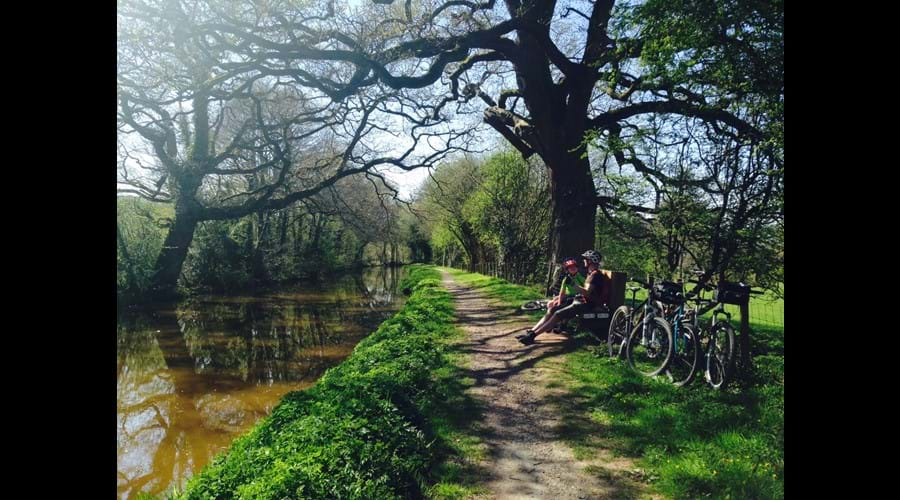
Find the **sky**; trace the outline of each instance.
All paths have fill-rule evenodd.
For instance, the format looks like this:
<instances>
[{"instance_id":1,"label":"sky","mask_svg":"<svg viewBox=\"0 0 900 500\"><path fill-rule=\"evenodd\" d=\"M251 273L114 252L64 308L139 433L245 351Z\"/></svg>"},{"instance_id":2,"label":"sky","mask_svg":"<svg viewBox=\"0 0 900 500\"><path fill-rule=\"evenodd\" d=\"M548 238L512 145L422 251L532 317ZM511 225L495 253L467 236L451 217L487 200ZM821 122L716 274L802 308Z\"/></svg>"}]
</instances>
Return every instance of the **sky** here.
<instances>
[{"instance_id":1,"label":"sky","mask_svg":"<svg viewBox=\"0 0 900 500\"><path fill-rule=\"evenodd\" d=\"M428 168L418 168L408 171L395 167L383 170L385 177L396 184L401 198L408 201L416 190L428 177ZM488 154L510 147L503 137L489 126L482 123L475 133L475 140L471 146L474 151L483 151ZM403 153L403 149L398 147L393 153L397 157ZM450 161L456 157L450 155L445 161ZM476 157L480 157L482 153L471 153ZM439 161L437 167L441 166Z\"/></svg>"},{"instance_id":2,"label":"sky","mask_svg":"<svg viewBox=\"0 0 900 500\"><path fill-rule=\"evenodd\" d=\"M385 177L396 184L401 198L405 200L410 200L412 195L415 191L428 177L428 172L426 168L420 168L410 171L404 171L400 169L395 169L385 172Z\"/></svg>"},{"instance_id":3,"label":"sky","mask_svg":"<svg viewBox=\"0 0 900 500\"><path fill-rule=\"evenodd\" d=\"M396 184L401 198L409 200L421 184L428 178L429 173L427 168L417 168L408 172L396 167L390 167L383 170L385 177ZM477 134L477 149L489 151L496 151L503 147L508 147L506 141L496 132L488 126L482 124ZM386 156L400 157L408 145L404 139L399 137L385 141L378 138L372 138L373 146L379 149L387 143L387 151L381 150ZM499 88L510 82L498 82L490 81L485 86L485 90L495 95L499 92ZM361 3L357 0L352 0L347 3L351 6L357 6ZM480 119L480 108L472 113ZM141 175L137 172L132 172L132 175ZM445 92L449 89L440 88ZM397 128L402 128L402 124Z\"/></svg>"},{"instance_id":4,"label":"sky","mask_svg":"<svg viewBox=\"0 0 900 500\"><path fill-rule=\"evenodd\" d=\"M404 170L394 166L375 168L397 186L399 198L409 201L417 190L428 177L428 168L418 168L411 170ZM503 138L486 124L481 124L476 136L475 149L491 152L508 146ZM146 147L135 135L123 139L128 145L131 153L139 157L148 165L153 165L157 163L154 155L139 152L141 146ZM399 157L403 154L408 146L408 139L402 136L392 143L394 147L382 151L387 156ZM129 174L135 177L144 179L146 183L153 184L143 176L140 169L136 167L133 161L126 161L130 165ZM374 140L376 146L384 146L387 142L384 137L379 137ZM117 183L117 188L128 188L129 186ZM422 152L427 154L432 151L423 148Z\"/></svg>"}]
</instances>

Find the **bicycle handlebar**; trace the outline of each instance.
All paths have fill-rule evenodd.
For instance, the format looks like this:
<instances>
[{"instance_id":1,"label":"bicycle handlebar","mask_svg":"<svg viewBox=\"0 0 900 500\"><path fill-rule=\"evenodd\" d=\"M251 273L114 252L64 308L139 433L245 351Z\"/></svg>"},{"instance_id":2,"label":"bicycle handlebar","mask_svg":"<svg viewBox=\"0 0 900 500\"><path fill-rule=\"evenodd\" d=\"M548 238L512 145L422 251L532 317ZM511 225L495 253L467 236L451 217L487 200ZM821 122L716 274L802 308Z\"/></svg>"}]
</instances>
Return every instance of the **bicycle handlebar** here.
<instances>
[{"instance_id":1,"label":"bicycle handlebar","mask_svg":"<svg viewBox=\"0 0 900 500\"><path fill-rule=\"evenodd\" d=\"M701 289L708 291L716 290L715 289L710 283L705 283L702 287ZM696 284L700 285L700 282L695 280L688 280L688 283Z\"/></svg>"}]
</instances>

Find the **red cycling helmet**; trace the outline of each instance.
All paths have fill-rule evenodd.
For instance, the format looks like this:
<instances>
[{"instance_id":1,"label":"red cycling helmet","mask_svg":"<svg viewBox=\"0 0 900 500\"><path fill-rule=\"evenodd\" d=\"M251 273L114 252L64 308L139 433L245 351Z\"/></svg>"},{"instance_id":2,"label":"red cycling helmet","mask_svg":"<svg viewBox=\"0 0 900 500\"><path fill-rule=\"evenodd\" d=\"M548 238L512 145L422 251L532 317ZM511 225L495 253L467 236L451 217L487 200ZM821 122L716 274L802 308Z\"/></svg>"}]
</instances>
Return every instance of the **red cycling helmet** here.
<instances>
[{"instance_id":1,"label":"red cycling helmet","mask_svg":"<svg viewBox=\"0 0 900 500\"><path fill-rule=\"evenodd\" d=\"M571 266L576 266L577 268L577 262L573 259L569 259L564 262L564 267L567 268Z\"/></svg>"}]
</instances>

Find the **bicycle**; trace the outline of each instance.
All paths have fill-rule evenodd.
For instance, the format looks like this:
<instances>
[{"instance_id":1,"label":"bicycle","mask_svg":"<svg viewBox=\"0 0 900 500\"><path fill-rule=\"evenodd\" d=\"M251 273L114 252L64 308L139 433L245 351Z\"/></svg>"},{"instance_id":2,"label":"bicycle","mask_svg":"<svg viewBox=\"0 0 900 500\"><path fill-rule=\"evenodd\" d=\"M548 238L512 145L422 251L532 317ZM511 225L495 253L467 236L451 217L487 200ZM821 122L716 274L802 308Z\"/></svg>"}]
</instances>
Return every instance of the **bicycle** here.
<instances>
[{"instance_id":1,"label":"bicycle","mask_svg":"<svg viewBox=\"0 0 900 500\"><path fill-rule=\"evenodd\" d=\"M607 338L609 356L616 358L623 358L625 354L624 346L624 342L634 327L642 321L644 312L643 308L647 301L646 299L636 306L636 293L644 287L627 287L632 294L631 306L625 305L619 306L613 313ZM663 307L662 303L657 301L657 308L661 311ZM631 279L627 281L641 283L638 279ZM636 311L640 311L639 313L635 314Z\"/></svg>"},{"instance_id":2,"label":"bicycle","mask_svg":"<svg viewBox=\"0 0 900 500\"><path fill-rule=\"evenodd\" d=\"M546 309L550 301L546 299L539 299L526 302L520 307L521 310L526 311L542 310Z\"/></svg>"},{"instance_id":3,"label":"bicycle","mask_svg":"<svg viewBox=\"0 0 900 500\"><path fill-rule=\"evenodd\" d=\"M646 376L655 376L666 371L672 359L674 348L673 334L670 325L662 316L663 312L659 304L657 289L654 287L652 279L646 284L634 279L649 291L648 298L643 304L644 310L641 320L631 331L625 342L625 356L631 368Z\"/></svg>"},{"instance_id":4,"label":"bicycle","mask_svg":"<svg viewBox=\"0 0 900 500\"><path fill-rule=\"evenodd\" d=\"M672 383L679 387L687 385L692 382L699 364L701 348L696 328L686 318L688 314L685 308L686 301L691 296L685 294L683 284L679 282L672 282L664 281L657 285L657 293L661 302L668 305L664 310L664 316L671 326L673 334L673 356L666 370L666 374Z\"/></svg>"},{"instance_id":5,"label":"bicycle","mask_svg":"<svg viewBox=\"0 0 900 500\"><path fill-rule=\"evenodd\" d=\"M690 300L698 305L689 316L689 320L697 330L701 339L701 348L705 353L705 370L704 377L708 384L716 390L720 390L727 386L728 379L734 368L736 345L735 333L731 323L731 313L725 310L725 304L738 305L748 304L750 294L762 294L762 292L752 290L750 286L743 283L722 281L716 286L704 284L697 295ZM712 315L710 322L702 325L698 322L700 316L711 309ZM714 291L713 300L704 300L700 294L704 291ZM690 279L690 283L701 284ZM720 320L720 315L724 315L724 321Z\"/></svg>"}]
</instances>

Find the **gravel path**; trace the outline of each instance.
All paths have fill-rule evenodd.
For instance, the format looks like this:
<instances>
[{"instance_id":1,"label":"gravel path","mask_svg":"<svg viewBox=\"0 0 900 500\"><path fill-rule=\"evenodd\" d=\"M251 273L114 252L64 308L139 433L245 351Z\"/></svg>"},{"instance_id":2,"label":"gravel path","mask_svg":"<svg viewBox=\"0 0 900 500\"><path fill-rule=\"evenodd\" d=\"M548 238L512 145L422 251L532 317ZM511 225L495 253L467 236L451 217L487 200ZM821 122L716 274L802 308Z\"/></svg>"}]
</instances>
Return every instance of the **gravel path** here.
<instances>
[{"instance_id":1,"label":"gravel path","mask_svg":"<svg viewBox=\"0 0 900 500\"><path fill-rule=\"evenodd\" d=\"M622 498L639 496L640 485L625 478L635 466L627 459L614 457L603 449L589 462L576 460L570 447L559 438L560 417L548 400L565 401L566 394L563 389L548 386L552 372L565 354L574 348L574 342L565 336L548 333L538 337L535 344L525 347L514 338L531 326L530 320L516 315L513 311L505 312L476 291L459 285L444 271L443 284L453 295L459 325L468 335L458 348L469 356L469 370L476 383L470 393L483 404L482 439L488 449L486 463L480 464L487 470L486 485L492 499L549 498L556 500L573 499ZM542 358L553 361L534 366Z\"/></svg>"}]
</instances>

